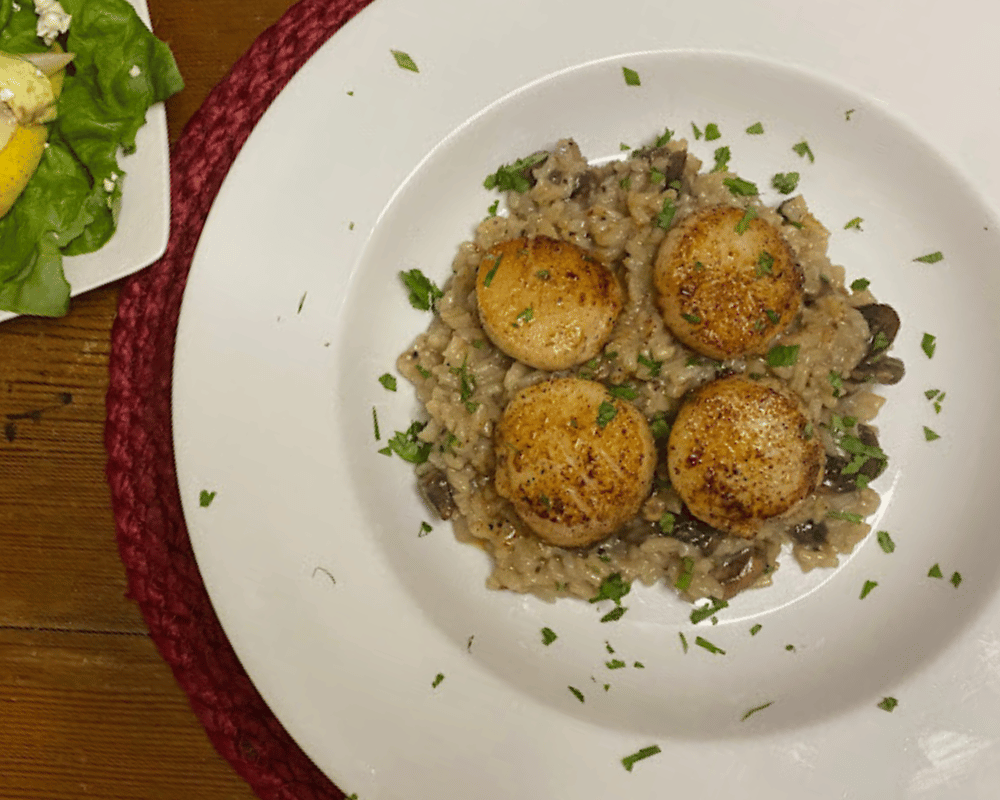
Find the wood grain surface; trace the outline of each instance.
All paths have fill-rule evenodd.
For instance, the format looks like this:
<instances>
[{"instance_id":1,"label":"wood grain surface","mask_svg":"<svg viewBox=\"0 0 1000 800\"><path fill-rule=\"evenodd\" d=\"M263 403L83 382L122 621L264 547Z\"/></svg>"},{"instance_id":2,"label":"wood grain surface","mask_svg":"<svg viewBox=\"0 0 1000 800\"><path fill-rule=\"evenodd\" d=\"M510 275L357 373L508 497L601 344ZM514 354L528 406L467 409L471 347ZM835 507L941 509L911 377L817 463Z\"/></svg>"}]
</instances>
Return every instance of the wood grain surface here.
<instances>
[{"instance_id":1,"label":"wood grain surface","mask_svg":"<svg viewBox=\"0 0 1000 800\"><path fill-rule=\"evenodd\" d=\"M0 566L0 798L148 798L177 799L254 798L252 791L215 751L171 673L154 648L137 607L125 598L126 578L117 550L105 469L103 438L110 332L117 306L117 283L75 298L68 316L58 320L20 318L0 324ZM170 44L187 84L185 90L166 104L171 143L178 139L185 123L253 40L293 4L289 0L148 0L155 33Z\"/></svg>"}]
</instances>

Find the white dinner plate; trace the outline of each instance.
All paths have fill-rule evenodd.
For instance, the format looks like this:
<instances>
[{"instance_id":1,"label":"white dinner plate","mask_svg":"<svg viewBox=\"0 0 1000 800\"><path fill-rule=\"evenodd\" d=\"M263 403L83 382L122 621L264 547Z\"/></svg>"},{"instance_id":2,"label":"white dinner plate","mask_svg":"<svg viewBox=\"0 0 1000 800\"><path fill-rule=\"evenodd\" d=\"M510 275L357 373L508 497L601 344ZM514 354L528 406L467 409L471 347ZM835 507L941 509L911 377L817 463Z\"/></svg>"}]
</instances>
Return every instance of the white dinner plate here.
<instances>
[{"instance_id":1,"label":"white dinner plate","mask_svg":"<svg viewBox=\"0 0 1000 800\"><path fill-rule=\"evenodd\" d=\"M647 4L511 0L503 4L377 0L315 55L276 100L242 150L210 213L190 274L177 339L173 402L176 460L185 516L205 583L235 651L279 719L331 780L359 798L653 798L724 793L743 798L995 798L1000 779L1000 550L989 503L1000 488L1000 286L997 275L1000 162L991 137L1000 122L994 82L1000 67L991 39L1000 11L968 1L939 6L898 2ZM430 319L409 306L397 273L414 268L443 284L455 252L496 198L481 182L500 165L572 135L590 159L620 157L620 142L647 143L668 127L689 140L692 151L711 164L714 147L729 145L738 174L767 188L774 172L797 170L810 207L831 231L830 256L899 311L904 323L894 350L908 365L905 380L889 388L878 423L891 468L874 484L884 499L872 523L897 543L887 554L872 535L837 569L802 574L787 554L771 588L741 594L712 622L691 625L688 607L662 587L633 587L624 618L602 624L607 605L564 600L553 603L484 588L488 558L456 538L420 501L410 465L377 451L419 413L412 389L403 379L392 393L377 381ZM717 123L720 140L693 140L691 123ZM400 69L392 51L409 53L419 71ZM939 413L924 393L944 390ZM922 348L925 333L936 337L933 358ZM698 635L726 653L694 646ZM808 141L814 162L792 148ZM636 71L639 86L625 82L623 68ZM939 251L936 264L913 260Z\"/></svg>"},{"instance_id":2,"label":"white dinner plate","mask_svg":"<svg viewBox=\"0 0 1000 800\"><path fill-rule=\"evenodd\" d=\"M169 144L165 108L161 101L148 109L145 124L136 135L136 149L132 154L119 156L119 162L125 173L121 210L117 228L111 239L100 249L92 253L63 258L63 269L73 297L132 274L157 260L165 251L169 236L170 214L169 181ZM147 27L151 27L149 11L145 0L128 0ZM0 310L0 322L16 317L15 313Z\"/></svg>"}]
</instances>

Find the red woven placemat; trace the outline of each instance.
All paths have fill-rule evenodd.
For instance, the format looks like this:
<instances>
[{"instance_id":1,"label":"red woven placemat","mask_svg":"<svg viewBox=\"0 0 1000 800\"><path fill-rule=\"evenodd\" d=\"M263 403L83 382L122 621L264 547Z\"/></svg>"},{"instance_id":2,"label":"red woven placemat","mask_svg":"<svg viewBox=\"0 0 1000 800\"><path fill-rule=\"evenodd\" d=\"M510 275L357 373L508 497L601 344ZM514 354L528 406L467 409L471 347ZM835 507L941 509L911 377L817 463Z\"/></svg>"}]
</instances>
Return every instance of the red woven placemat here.
<instances>
[{"instance_id":1,"label":"red woven placemat","mask_svg":"<svg viewBox=\"0 0 1000 800\"><path fill-rule=\"evenodd\" d=\"M292 76L324 42L371 0L302 0L260 36L190 120L171 155L171 237L163 258L124 283L112 332L106 430L107 465L119 550L127 572L130 598L138 602L158 650L169 665L216 748L264 800L307 800L345 797L296 745L258 694L240 664L212 608L196 565L184 521L175 472L171 425L171 379L176 329L187 273L208 212L235 157L263 113Z\"/></svg>"}]
</instances>

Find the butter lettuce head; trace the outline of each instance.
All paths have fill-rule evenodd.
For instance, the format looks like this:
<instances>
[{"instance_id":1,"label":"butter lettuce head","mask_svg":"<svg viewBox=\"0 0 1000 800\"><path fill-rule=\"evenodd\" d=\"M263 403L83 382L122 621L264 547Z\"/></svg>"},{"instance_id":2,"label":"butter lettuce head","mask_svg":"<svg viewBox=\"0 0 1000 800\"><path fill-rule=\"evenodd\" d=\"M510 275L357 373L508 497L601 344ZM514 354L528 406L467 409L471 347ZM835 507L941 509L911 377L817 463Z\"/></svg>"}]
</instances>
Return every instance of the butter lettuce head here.
<instances>
[{"instance_id":1,"label":"butter lettuce head","mask_svg":"<svg viewBox=\"0 0 1000 800\"><path fill-rule=\"evenodd\" d=\"M169 47L151 33L125 0L62 0L63 8L73 16L64 48L76 54L57 105L58 118L50 124L49 145L34 175L8 214L0 220L0 310L47 316L62 316L68 309L70 288L61 269L63 256L89 253L102 247L115 233L125 173L118 163L119 155L134 152L136 133L145 122L147 109L183 89L183 81ZM16 10L13 0L0 0L0 50L13 53L43 52L47 49L35 33L37 19L31 0L20 0Z\"/></svg>"}]
</instances>

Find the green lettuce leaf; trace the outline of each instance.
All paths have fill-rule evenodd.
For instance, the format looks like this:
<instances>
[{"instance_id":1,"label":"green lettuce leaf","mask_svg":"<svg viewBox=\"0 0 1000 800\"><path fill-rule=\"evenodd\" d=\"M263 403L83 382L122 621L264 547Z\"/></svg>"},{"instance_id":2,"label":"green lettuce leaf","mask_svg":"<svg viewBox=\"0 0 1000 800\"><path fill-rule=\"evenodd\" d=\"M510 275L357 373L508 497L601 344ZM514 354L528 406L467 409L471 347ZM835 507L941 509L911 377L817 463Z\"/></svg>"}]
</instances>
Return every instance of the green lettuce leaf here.
<instances>
[{"instance_id":1,"label":"green lettuce leaf","mask_svg":"<svg viewBox=\"0 0 1000 800\"><path fill-rule=\"evenodd\" d=\"M170 49L149 31L126 0L61 0L72 21L63 46L76 55L58 102L58 118L50 124L49 145L35 174L9 213L0 220L0 310L56 317L67 312L70 288L62 271L62 256L91 252L103 246L115 232L125 174L118 162L119 154L135 152L135 136L145 121L148 108L181 90L184 84ZM13 0L0 0L0 50L17 53L38 52L48 49L35 34L36 18L31 0L20 0L20 10L14 10Z\"/></svg>"}]
</instances>

